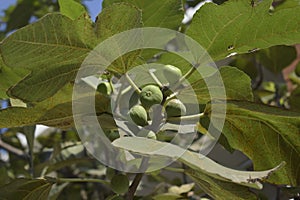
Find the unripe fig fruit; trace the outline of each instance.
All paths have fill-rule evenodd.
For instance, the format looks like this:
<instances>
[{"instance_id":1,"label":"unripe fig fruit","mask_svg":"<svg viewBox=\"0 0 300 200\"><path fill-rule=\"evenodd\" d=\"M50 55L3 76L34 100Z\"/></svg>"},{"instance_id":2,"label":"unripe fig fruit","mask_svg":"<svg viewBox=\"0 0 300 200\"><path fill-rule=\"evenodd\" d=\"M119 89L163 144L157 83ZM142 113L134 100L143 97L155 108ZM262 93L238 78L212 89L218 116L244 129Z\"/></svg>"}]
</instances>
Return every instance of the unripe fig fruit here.
<instances>
[{"instance_id":1,"label":"unripe fig fruit","mask_svg":"<svg viewBox=\"0 0 300 200\"><path fill-rule=\"evenodd\" d=\"M156 134L152 131L150 131L147 136L147 138L156 140L157 139Z\"/></svg>"},{"instance_id":2,"label":"unripe fig fruit","mask_svg":"<svg viewBox=\"0 0 300 200\"><path fill-rule=\"evenodd\" d=\"M111 142L115 140L116 139L120 138L119 132L116 130L108 130L104 131L104 132L107 137Z\"/></svg>"},{"instance_id":3,"label":"unripe fig fruit","mask_svg":"<svg viewBox=\"0 0 300 200\"><path fill-rule=\"evenodd\" d=\"M168 119L170 117L178 117L186 114L186 108L184 104L178 99L173 99L171 100L167 103L167 104L165 109L167 114Z\"/></svg>"},{"instance_id":4,"label":"unripe fig fruit","mask_svg":"<svg viewBox=\"0 0 300 200\"><path fill-rule=\"evenodd\" d=\"M127 192L129 188L129 181L126 175L120 174L113 176L113 178L111 180L111 188L113 191L114 192L118 194L122 194Z\"/></svg>"},{"instance_id":5,"label":"unripe fig fruit","mask_svg":"<svg viewBox=\"0 0 300 200\"><path fill-rule=\"evenodd\" d=\"M140 100L142 105L147 109L148 109L152 106L156 104L160 104L161 103L163 99L163 95L159 87L154 85L148 85L143 88L140 94Z\"/></svg>"},{"instance_id":6,"label":"unripe fig fruit","mask_svg":"<svg viewBox=\"0 0 300 200\"><path fill-rule=\"evenodd\" d=\"M163 73L165 77L168 81L170 85L174 84L175 83L181 78L182 74L181 70L178 68L174 66L170 65L165 65L163 69Z\"/></svg>"},{"instance_id":7,"label":"unripe fig fruit","mask_svg":"<svg viewBox=\"0 0 300 200\"><path fill-rule=\"evenodd\" d=\"M295 73L299 78L300 76L300 63L298 63L295 69Z\"/></svg>"},{"instance_id":8,"label":"unripe fig fruit","mask_svg":"<svg viewBox=\"0 0 300 200\"><path fill-rule=\"evenodd\" d=\"M137 135L139 137L146 137L147 138L156 140L157 139L156 135L153 131L145 129L141 130Z\"/></svg>"},{"instance_id":9,"label":"unripe fig fruit","mask_svg":"<svg viewBox=\"0 0 300 200\"><path fill-rule=\"evenodd\" d=\"M101 82L97 87L97 91L102 94L106 95L110 95L112 91L112 90L111 86L109 82Z\"/></svg>"},{"instance_id":10,"label":"unripe fig fruit","mask_svg":"<svg viewBox=\"0 0 300 200\"><path fill-rule=\"evenodd\" d=\"M140 105L135 105L137 106L133 106L129 111L129 115L131 119L136 125L143 126L148 125L147 117L147 113L144 107Z\"/></svg>"}]
</instances>

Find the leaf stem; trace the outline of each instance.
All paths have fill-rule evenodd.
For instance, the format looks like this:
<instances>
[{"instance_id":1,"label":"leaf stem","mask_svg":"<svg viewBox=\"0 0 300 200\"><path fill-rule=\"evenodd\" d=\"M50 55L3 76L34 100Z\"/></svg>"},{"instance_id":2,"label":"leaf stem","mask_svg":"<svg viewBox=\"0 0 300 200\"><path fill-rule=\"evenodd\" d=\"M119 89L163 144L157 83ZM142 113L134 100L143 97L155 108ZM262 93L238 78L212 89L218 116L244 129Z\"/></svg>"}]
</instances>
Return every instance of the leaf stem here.
<instances>
[{"instance_id":1,"label":"leaf stem","mask_svg":"<svg viewBox=\"0 0 300 200\"><path fill-rule=\"evenodd\" d=\"M144 174L145 173L137 173L135 176L135 177L132 183L129 188L129 189L127 193L127 199L129 200L133 200L134 196L134 195L141 180ZM146 168L148 164L149 158L143 157L141 163L140 167L138 168L141 170L145 170L146 172Z\"/></svg>"},{"instance_id":2,"label":"leaf stem","mask_svg":"<svg viewBox=\"0 0 300 200\"><path fill-rule=\"evenodd\" d=\"M180 83L184 81L184 80L188 78L196 71L197 67L199 67L199 64L198 64L196 65L195 65L182 77L181 78L179 81Z\"/></svg>"},{"instance_id":3,"label":"leaf stem","mask_svg":"<svg viewBox=\"0 0 300 200\"><path fill-rule=\"evenodd\" d=\"M191 69L185 74L180 78L180 79L175 85L173 89L175 89L183 82L191 76L196 70L199 66L201 64L195 64L197 65L193 65Z\"/></svg>"},{"instance_id":4,"label":"leaf stem","mask_svg":"<svg viewBox=\"0 0 300 200\"><path fill-rule=\"evenodd\" d=\"M60 178L50 177L46 176L45 179L50 181L52 182L59 183L66 182L70 183L81 182L88 182L101 183L106 185L110 185L111 184L107 181L99 179L87 178Z\"/></svg>"},{"instance_id":5,"label":"leaf stem","mask_svg":"<svg viewBox=\"0 0 300 200\"><path fill-rule=\"evenodd\" d=\"M126 72L125 75L125 76L130 85L134 88L134 89L139 95L141 92L141 90L139 88L133 81Z\"/></svg>"},{"instance_id":6,"label":"leaf stem","mask_svg":"<svg viewBox=\"0 0 300 200\"><path fill-rule=\"evenodd\" d=\"M143 173L140 173L136 174L136 175L132 183L129 188L127 195L128 200L132 200L134 197L134 195L139 184L144 174Z\"/></svg>"},{"instance_id":7,"label":"leaf stem","mask_svg":"<svg viewBox=\"0 0 300 200\"><path fill-rule=\"evenodd\" d=\"M174 172L183 173L185 170L181 168L179 168L167 167L163 169Z\"/></svg>"},{"instance_id":8,"label":"leaf stem","mask_svg":"<svg viewBox=\"0 0 300 200\"><path fill-rule=\"evenodd\" d=\"M163 87L163 85L156 76L153 72L154 72L154 71L150 69L149 72L149 73L152 78L156 83L159 87Z\"/></svg>"},{"instance_id":9,"label":"leaf stem","mask_svg":"<svg viewBox=\"0 0 300 200\"><path fill-rule=\"evenodd\" d=\"M198 119L204 116L206 114L204 113L200 113L198 114L190 115L178 117L174 117L168 118L168 121L170 122L174 121L172 122L175 122L181 121L188 120Z\"/></svg>"},{"instance_id":10,"label":"leaf stem","mask_svg":"<svg viewBox=\"0 0 300 200\"><path fill-rule=\"evenodd\" d=\"M0 147L11 153L12 153L20 157L25 158L27 159L28 157L28 155L21 150L11 145L6 143L0 139Z\"/></svg>"}]
</instances>

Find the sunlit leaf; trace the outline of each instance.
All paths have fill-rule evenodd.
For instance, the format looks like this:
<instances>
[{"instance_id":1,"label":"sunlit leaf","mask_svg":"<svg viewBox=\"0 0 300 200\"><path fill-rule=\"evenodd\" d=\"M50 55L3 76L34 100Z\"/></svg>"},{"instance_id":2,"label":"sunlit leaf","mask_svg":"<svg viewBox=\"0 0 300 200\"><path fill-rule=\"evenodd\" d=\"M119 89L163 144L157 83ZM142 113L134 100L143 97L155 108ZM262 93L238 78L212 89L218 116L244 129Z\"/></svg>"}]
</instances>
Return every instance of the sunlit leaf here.
<instances>
[{"instance_id":1,"label":"sunlit leaf","mask_svg":"<svg viewBox=\"0 0 300 200\"><path fill-rule=\"evenodd\" d=\"M157 0L150 0L152 1L144 0L104 0L102 5L104 9L105 8L109 6L114 6L114 3L125 2L135 5L137 7L142 10L143 24L148 27L160 27L173 29L177 29L180 25L184 15L183 9L183 5L182 1L178 0L163 0L165 1Z\"/></svg>"},{"instance_id":2,"label":"sunlit leaf","mask_svg":"<svg viewBox=\"0 0 300 200\"><path fill-rule=\"evenodd\" d=\"M60 12L64 15L74 20L85 13L86 13L84 6L83 6L79 3L74 0L58 0L59 5L60 9Z\"/></svg>"},{"instance_id":3,"label":"sunlit leaf","mask_svg":"<svg viewBox=\"0 0 300 200\"><path fill-rule=\"evenodd\" d=\"M236 1L229 1L219 6L209 2L199 9L195 15L190 26L188 27L187 34L194 39L207 50L211 57L215 60L221 59L234 52L241 53L251 52L258 49L263 49L277 45L292 45L300 42L300 26L298 22L300 17L300 6L296 6L288 9L281 9L273 13L268 12L271 4L271 0L262 1L253 7L244 0L238 0Z\"/></svg>"},{"instance_id":4,"label":"sunlit leaf","mask_svg":"<svg viewBox=\"0 0 300 200\"><path fill-rule=\"evenodd\" d=\"M0 81L1 79L0 86L0 99L4 99L8 98L8 97L6 93L9 88L14 85L27 75L29 73L28 70L24 69L13 69L6 66L3 62L2 58L0 56Z\"/></svg>"},{"instance_id":5,"label":"sunlit leaf","mask_svg":"<svg viewBox=\"0 0 300 200\"><path fill-rule=\"evenodd\" d=\"M180 186L174 186L170 187L168 191L171 193L177 194L181 194L186 193L192 190L192 189L195 185L194 183L190 183L188 184L184 184Z\"/></svg>"},{"instance_id":6,"label":"sunlit leaf","mask_svg":"<svg viewBox=\"0 0 300 200\"><path fill-rule=\"evenodd\" d=\"M5 64L9 67L18 69L23 68L31 70L33 72L19 83L10 90L10 96L32 102L41 101L53 95L73 78L74 79L77 71L87 54L93 47L96 43L96 37L89 19L84 16L76 20L72 20L60 14L49 14L38 21L23 28L15 32L5 39L0 45L2 56Z\"/></svg>"},{"instance_id":7,"label":"sunlit leaf","mask_svg":"<svg viewBox=\"0 0 300 200\"><path fill-rule=\"evenodd\" d=\"M129 4L121 3L104 9L98 16L96 23L96 33L99 40L101 42L110 37L114 35L134 28L138 28L142 27L142 14L140 10L136 7ZM140 49L136 51L130 52L124 55L120 54L120 58L113 62L113 63L108 69L116 73L120 73L122 74L128 71L128 69L132 66L134 62L137 58L140 53ZM119 51L119 49L112 49L112 51Z\"/></svg>"},{"instance_id":8,"label":"sunlit leaf","mask_svg":"<svg viewBox=\"0 0 300 200\"><path fill-rule=\"evenodd\" d=\"M214 94L213 98L218 98L222 99L226 97L227 99L246 100L253 101L253 96L251 86L251 80L246 74L239 70L235 68L231 67L222 67L220 70L220 77L217 73L203 79L199 77L197 81L191 82L192 89L191 87L186 89L182 90L181 95L187 96L196 94L198 99L199 103L206 103L210 101L212 97L211 97L210 93ZM216 80L221 79L223 83L217 84ZM226 92L226 96L221 93L225 90Z\"/></svg>"},{"instance_id":9,"label":"sunlit leaf","mask_svg":"<svg viewBox=\"0 0 300 200\"><path fill-rule=\"evenodd\" d=\"M55 95L49 99L27 108L19 107L11 107L1 110L0 111L0 128L11 127L16 127L27 126L37 124L41 124L60 128L67 129L74 126L73 114L72 109L72 94L73 88L71 84L68 84ZM98 94L96 97L96 102L95 106L97 110L97 115L99 115L101 121L101 114L109 111L110 98ZM92 95L91 93L86 95Z\"/></svg>"},{"instance_id":10,"label":"sunlit leaf","mask_svg":"<svg viewBox=\"0 0 300 200\"><path fill-rule=\"evenodd\" d=\"M299 165L300 159L300 140L298 139L300 135L300 114L293 112L273 107L248 102L230 101L227 104L226 121L222 132L226 137L229 143L232 147L241 151L249 157L253 162L255 170L263 170L277 165L283 161L287 163L281 170L271 175L269 181L278 184L286 184L294 186L298 185L300 180L299 173L300 169ZM218 115L216 115L215 122L219 122ZM209 106L206 111L208 115L210 113ZM217 108L215 112L219 112Z\"/></svg>"},{"instance_id":11,"label":"sunlit leaf","mask_svg":"<svg viewBox=\"0 0 300 200\"><path fill-rule=\"evenodd\" d=\"M218 164L210 159L197 153L192 152L181 148L178 146L168 143L153 140L140 137L121 137L113 142L113 145L126 150L137 153L145 155L150 155L165 156L176 159L181 162L185 164L191 168L199 172L204 173L211 177L221 180L226 181L230 181L234 183L251 187L258 188L263 187L259 181L265 179L273 172L279 168L278 164L273 166L273 169L265 171L256 171L252 172L248 171L241 171L230 169Z\"/></svg>"}]
</instances>

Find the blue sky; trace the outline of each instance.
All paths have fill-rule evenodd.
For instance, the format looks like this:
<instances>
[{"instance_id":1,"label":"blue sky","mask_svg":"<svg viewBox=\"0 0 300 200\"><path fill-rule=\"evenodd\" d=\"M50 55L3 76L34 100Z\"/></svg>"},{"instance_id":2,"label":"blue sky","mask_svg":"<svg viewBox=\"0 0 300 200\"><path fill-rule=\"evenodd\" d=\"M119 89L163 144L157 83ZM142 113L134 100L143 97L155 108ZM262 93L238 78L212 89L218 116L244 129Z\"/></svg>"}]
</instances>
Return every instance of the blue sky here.
<instances>
[{"instance_id":1,"label":"blue sky","mask_svg":"<svg viewBox=\"0 0 300 200\"><path fill-rule=\"evenodd\" d=\"M102 8L102 0L87 0L83 2L85 3L84 4L87 6L91 16L92 20L95 21L96 16L99 14Z\"/></svg>"},{"instance_id":2,"label":"blue sky","mask_svg":"<svg viewBox=\"0 0 300 200\"><path fill-rule=\"evenodd\" d=\"M91 16L92 20L94 21L97 15L98 15L102 8L102 0L85 0L84 3L87 6ZM5 13L1 12L9 6L16 3L18 1L16 0L0 0L0 11L1 11L0 15L2 15Z\"/></svg>"}]
</instances>

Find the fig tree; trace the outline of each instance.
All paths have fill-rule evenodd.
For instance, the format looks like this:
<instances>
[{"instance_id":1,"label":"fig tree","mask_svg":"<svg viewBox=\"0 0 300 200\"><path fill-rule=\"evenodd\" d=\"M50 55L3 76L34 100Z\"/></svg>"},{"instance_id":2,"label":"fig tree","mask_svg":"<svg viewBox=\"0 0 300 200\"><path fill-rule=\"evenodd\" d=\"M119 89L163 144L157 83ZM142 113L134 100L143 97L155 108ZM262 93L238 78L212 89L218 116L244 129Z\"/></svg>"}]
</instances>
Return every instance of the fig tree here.
<instances>
[{"instance_id":1,"label":"fig tree","mask_svg":"<svg viewBox=\"0 0 300 200\"><path fill-rule=\"evenodd\" d=\"M175 83L181 78L182 74L181 70L178 68L174 66L170 65L165 65L163 69L163 73L165 77L169 83L171 85Z\"/></svg>"},{"instance_id":2,"label":"fig tree","mask_svg":"<svg viewBox=\"0 0 300 200\"><path fill-rule=\"evenodd\" d=\"M140 126L144 126L148 125L147 117L147 113L144 107L140 105L136 105L132 107L129 111L129 115L131 119L135 124Z\"/></svg>"},{"instance_id":3,"label":"fig tree","mask_svg":"<svg viewBox=\"0 0 300 200\"><path fill-rule=\"evenodd\" d=\"M186 108L184 104L178 99L173 99L169 101L166 106L165 110L167 114L168 119L170 117L178 117L186 114Z\"/></svg>"},{"instance_id":4,"label":"fig tree","mask_svg":"<svg viewBox=\"0 0 300 200\"><path fill-rule=\"evenodd\" d=\"M113 178L111 180L111 188L114 192L118 194L122 194L127 192L129 188L129 181L127 176L122 174L120 174L113 176Z\"/></svg>"},{"instance_id":5,"label":"fig tree","mask_svg":"<svg viewBox=\"0 0 300 200\"><path fill-rule=\"evenodd\" d=\"M161 103L163 99L163 95L159 87L155 85L148 85L143 88L140 94L140 100L142 105L147 109L148 109L152 106L156 104L160 104Z\"/></svg>"},{"instance_id":6,"label":"fig tree","mask_svg":"<svg viewBox=\"0 0 300 200\"><path fill-rule=\"evenodd\" d=\"M97 87L97 91L102 94L106 95L110 95L112 91L112 90L111 86L109 82L101 82Z\"/></svg>"}]
</instances>

